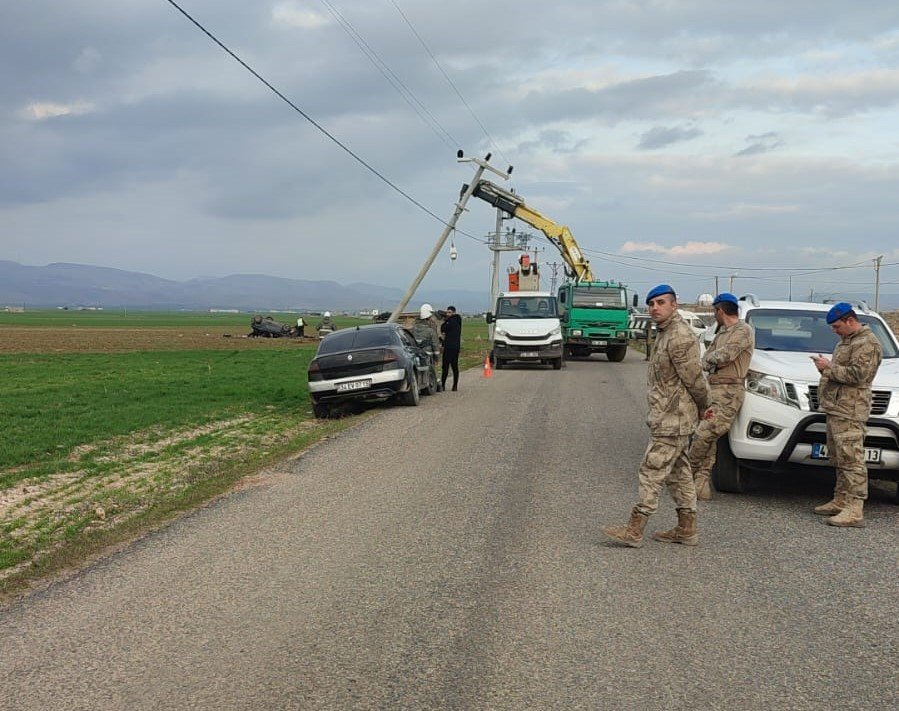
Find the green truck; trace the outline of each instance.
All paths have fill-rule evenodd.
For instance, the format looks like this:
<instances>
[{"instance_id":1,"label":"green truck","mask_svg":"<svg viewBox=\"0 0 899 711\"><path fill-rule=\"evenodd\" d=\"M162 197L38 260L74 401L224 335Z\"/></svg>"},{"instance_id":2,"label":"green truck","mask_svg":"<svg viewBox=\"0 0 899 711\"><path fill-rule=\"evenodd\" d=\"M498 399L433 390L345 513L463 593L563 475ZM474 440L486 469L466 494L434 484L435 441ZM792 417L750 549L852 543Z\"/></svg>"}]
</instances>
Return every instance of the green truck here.
<instances>
[{"instance_id":1,"label":"green truck","mask_svg":"<svg viewBox=\"0 0 899 711\"><path fill-rule=\"evenodd\" d=\"M585 281L563 284L558 290L558 301L561 314L563 342L566 355L570 357L588 357L593 353L605 353L609 361L620 362L625 358L628 344L630 308L627 289L624 284L614 281ZM636 306L636 293L632 298Z\"/></svg>"}]
</instances>

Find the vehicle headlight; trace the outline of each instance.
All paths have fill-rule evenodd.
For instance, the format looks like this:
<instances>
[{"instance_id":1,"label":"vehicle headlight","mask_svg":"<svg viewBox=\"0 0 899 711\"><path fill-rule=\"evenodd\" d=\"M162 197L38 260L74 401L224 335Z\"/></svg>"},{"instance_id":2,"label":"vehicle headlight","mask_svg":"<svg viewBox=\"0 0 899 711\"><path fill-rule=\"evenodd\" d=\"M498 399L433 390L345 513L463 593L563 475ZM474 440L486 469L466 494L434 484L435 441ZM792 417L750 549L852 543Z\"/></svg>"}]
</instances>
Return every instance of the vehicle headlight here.
<instances>
[{"instance_id":1,"label":"vehicle headlight","mask_svg":"<svg viewBox=\"0 0 899 711\"><path fill-rule=\"evenodd\" d=\"M570 332L572 336L578 336L578 337L583 335L583 333L581 329L574 329Z\"/></svg>"},{"instance_id":2,"label":"vehicle headlight","mask_svg":"<svg viewBox=\"0 0 899 711\"><path fill-rule=\"evenodd\" d=\"M561 326L556 327L550 331L550 337L555 336L561 336Z\"/></svg>"},{"instance_id":3,"label":"vehicle headlight","mask_svg":"<svg viewBox=\"0 0 899 711\"><path fill-rule=\"evenodd\" d=\"M507 332L503 329L499 328L496 328L494 332L494 336L498 336L503 337L507 336Z\"/></svg>"},{"instance_id":4,"label":"vehicle headlight","mask_svg":"<svg viewBox=\"0 0 899 711\"><path fill-rule=\"evenodd\" d=\"M628 335L626 331L617 331L616 333L616 337L620 338L624 338Z\"/></svg>"},{"instance_id":5,"label":"vehicle headlight","mask_svg":"<svg viewBox=\"0 0 899 711\"><path fill-rule=\"evenodd\" d=\"M782 378L751 370L747 372L746 386L746 390L751 393L776 401L789 406L799 407L799 403L788 397L786 386Z\"/></svg>"}]
</instances>

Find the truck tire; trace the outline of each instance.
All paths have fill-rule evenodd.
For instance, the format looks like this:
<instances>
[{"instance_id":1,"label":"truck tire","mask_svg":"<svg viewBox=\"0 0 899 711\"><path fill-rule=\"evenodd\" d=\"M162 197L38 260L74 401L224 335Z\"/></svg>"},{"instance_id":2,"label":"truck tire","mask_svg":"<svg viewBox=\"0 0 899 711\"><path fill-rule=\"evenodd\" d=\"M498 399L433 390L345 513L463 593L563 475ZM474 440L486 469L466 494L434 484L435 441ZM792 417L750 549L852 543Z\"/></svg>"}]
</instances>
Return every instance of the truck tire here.
<instances>
[{"instance_id":1,"label":"truck tire","mask_svg":"<svg viewBox=\"0 0 899 711\"><path fill-rule=\"evenodd\" d=\"M612 346L607 349L607 357L610 362L620 362L624 360L627 352L627 345Z\"/></svg>"},{"instance_id":2,"label":"truck tire","mask_svg":"<svg viewBox=\"0 0 899 711\"><path fill-rule=\"evenodd\" d=\"M405 392L399 393L399 398L401 403L408 406L418 406L420 401L420 391L417 378L414 373L413 373L409 381L409 389Z\"/></svg>"},{"instance_id":3,"label":"truck tire","mask_svg":"<svg viewBox=\"0 0 899 711\"><path fill-rule=\"evenodd\" d=\"M729 445L728 435L724 435L718 439L716 462L711 474L712 483L717 491L729 493L744 493L749 481L749 470L740 464L734 456Z\"/></svg>"},{"instance_id":4,"label":"truck tire","mask_svg":"<svg viewBox=\"0 0 899 711\"><path fill-rule=\"evenodd\" d=\"M321 404L313 403L313 413L316 418L321 419L329 419L331 412L329 406L325 404Z\"/></svg>"},{"instance_id":5,"label":"truck tire","mask_svg":"<svg viewBox=\"0 0 899 711\"><path fill-rule=\"evenodd\" d=\"M563 363L563 359L561 356L552 360L552 366L554 370L561 370Z\"/></svg>"}]
</instances>

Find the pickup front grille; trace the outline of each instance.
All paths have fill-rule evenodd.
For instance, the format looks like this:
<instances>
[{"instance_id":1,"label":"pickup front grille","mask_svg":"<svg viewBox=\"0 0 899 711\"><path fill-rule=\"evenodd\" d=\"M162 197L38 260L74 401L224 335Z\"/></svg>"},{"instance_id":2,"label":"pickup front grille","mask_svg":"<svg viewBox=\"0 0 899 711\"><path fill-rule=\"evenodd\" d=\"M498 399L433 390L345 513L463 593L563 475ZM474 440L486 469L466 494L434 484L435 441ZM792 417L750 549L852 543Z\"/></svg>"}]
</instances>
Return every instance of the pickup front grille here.
<instances>
[{"instance_id":1,"label":"pickup front grille","mask_svg":"<svg viewBox=\"0 0 899 711\"><path fill-rule=\"evenodd\" d=\"M882 415L886 413L890 403L892 393L889 391L883 391L873 390L872 397L871 415ZM812 385L809 388L809 403L811 411L817 411L819 407L818 386Z\"/></svg>"}]
</instances>

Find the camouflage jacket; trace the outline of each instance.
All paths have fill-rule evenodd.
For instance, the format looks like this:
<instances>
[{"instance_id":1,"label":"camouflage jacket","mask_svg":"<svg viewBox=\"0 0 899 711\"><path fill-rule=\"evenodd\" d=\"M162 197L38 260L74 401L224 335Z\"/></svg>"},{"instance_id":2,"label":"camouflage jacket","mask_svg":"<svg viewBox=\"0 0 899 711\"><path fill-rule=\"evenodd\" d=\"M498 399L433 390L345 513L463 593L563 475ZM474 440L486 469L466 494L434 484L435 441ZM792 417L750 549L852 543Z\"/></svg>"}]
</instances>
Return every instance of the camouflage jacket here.
<instances>
[{"instance_id":1,"label":"camouflage jacket","mask_svg":"<svg viewBox=\"0 0 899 711\"><path fill-rule=\"evenodd\" d=\"M738 321L733 325L719 327L712 343L702 358L702 368L710 373L708 380L711 385L742 385L745 379L754 348L754 334L752 328L743 321Z\"/></svg>"},{"instance_id":2,"label":"camouflage jacket","mask_svg":"<svg viewBox=\"0 0 899 711\"><path fill-rule=\"evenodd\" d=\"M664 436L680 436L692 433L699 419L699 414L705 410L709 401L709 390L700 366L698 339L680 315L675 312L667 321L658 324L658 334L652 347L648 370L648 410L647 423L653 435Z\"/></svg>"},{"instance_id":3,"label":"camouflage jacket","mask_svg":"<svg viewBox=\"0 0 899 711\"><path fill-rule=\"evenodd\" d=\"M436 326L436 320L432 318L428 319L417 318L414 323L411 330L413 336L423 349L432 352L436 354L439 350L439 338Z\"/></svg>"},{"instance_id":4,"label":"camouflage jacket","mask_svg":"<svg viewBox=\"0 0 899 711\"><path fill-rule=\"evenodd\" d=\"M871 405L871 386L882 359L882 348L876 337L867 325L863 326L853 334L843 337L837 345L830 364L821 374L819 385L819 409L828 414L861 422L868 421Z\"/></svg>"}]
</instances>

